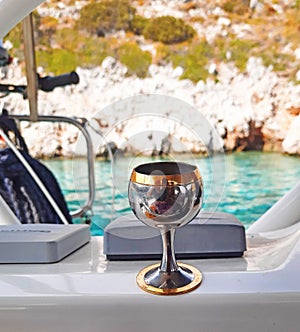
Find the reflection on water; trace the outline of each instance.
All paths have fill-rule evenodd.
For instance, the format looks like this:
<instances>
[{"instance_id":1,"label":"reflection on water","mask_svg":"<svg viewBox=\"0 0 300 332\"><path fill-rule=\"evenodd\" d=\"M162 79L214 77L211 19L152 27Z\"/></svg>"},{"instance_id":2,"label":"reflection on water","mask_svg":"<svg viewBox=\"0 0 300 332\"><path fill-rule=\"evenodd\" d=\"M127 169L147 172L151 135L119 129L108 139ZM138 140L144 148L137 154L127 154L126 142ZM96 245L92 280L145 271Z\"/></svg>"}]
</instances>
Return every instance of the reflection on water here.
<instances>
[{"instance_id":1,"label":"reflection on water","mask_svg":"<svg viewBox=\"0 0 300 332\"><path fill-rule=\"evenodd\" d=\"M198 158L193 161L197 163L204 181L205 193L203 210L209 211L214 210L232 213L247 226L254 222L297 182L300 178L300 158L282 155L275 153L245 152L225 155L225 162L216 155L213 162L208 158ZM133 160L125 158L119 161L112 167L110 163L97 160L95 165L96 175L96 195L92 228L92 234L101 234L105 225L118 216L129 212L130 210L127 198L127 185L132 168L138 164L149 161L150 159L140 157ZM55 174L64 192L70 210L78 209L88 196L88 186L86 161L81 159L73 160L48 160L44 162ZM113 182L116 186L113 191Z\"/></svg>"}]
</instances>

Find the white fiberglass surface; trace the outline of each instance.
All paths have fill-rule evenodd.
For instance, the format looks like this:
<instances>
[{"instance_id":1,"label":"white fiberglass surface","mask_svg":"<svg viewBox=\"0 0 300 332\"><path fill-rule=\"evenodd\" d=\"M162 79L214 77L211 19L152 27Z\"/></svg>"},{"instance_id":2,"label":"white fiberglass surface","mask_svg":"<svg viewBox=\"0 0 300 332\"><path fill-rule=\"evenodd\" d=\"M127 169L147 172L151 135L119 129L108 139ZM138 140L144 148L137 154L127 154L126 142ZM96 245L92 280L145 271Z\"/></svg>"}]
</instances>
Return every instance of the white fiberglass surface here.
<instances>
[{"instance_id":1,"label":"white fiberglass surface","mask_svg":"<svg viewBox=\"0 0 300 332\"><path fill-rule=\"evenodd\" d=\"M138 272L153 261L108 262L102 252L102 237L94 237L90 243L60 262L53 264L17 264L13 265L7 264L0 264L0 289L2 298L21 297L49 297L49 302L53 296L80 296L84 298L92 296L106 296L121 297L126 295L135 296L145 296L136 284L135 278ZM200 287L192 293L193 295L210 294L274 293L283 292L300 292L298 281L300 250L299 236L292 235L283 240L275 240L275 245L269 247L261 241L251 243L248 251L243 258L196 260L185 260L186 263L190 263L202 271L203 281Z\"/></svg>"},{"instance_id":2,"label":"white fiberglass surface","mask_svg":"<svg viewBox=\"0 0 300 332\"><path fill-rule=\"evenodd\" d=\"M8 31L9 31L20 21L32 11L40 4L45 0L28 0L24 1L0 0L0 38L4 37Z\"/></svg>"},{"instance_id":3,"label":"white fiberglass surface","mask_svg":"<svg viewBox=\"0 0 300 332\"><path fill-rule=\"evenodd\" d=\"M78 250L61 261L53 264L0 264L0 275L19 274L26 274L30 275L39 274L53 274L76 273L92 274L135 273L147 265L154 263L154 261L108 261L103 253L103 237L92 237L91 242ZM295 247L299 240L299 231L292 233L286 234L282 237L272 237L269 233L268 237L258 236L248 236L247 241L247 249L243 257L235 258L200 259L194 260L183 260L186 262L194 265L203 271L208 272L251 271L270 271L276 269L285 264L288 258L295 249Z\"/></svg>"}]
</instances>

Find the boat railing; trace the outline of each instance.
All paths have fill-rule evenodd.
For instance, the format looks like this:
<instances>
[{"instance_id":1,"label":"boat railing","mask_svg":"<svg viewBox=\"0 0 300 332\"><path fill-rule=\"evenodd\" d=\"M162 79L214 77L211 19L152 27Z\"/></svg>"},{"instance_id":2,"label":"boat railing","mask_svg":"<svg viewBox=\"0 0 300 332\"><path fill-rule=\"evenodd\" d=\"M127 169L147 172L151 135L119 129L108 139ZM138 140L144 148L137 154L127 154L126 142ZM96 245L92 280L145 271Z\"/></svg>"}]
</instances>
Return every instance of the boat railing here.
<instances>
[{"instance_id":1,"label":"boat railing","mask_svg":"<svg viewBox=\"0 0 300 332\"><path fill-rule=\"evenodd\" d=\"M78 128L82 134L85 139L87 150L87 156L88 178L88 189L89 193L86 202L78 209L70 212L72 218L77 218L86 216L89 211L92 211L92 208L95 197L95 179L94 162L93 145L91 137L86 127L86 123L88 122L86 118L58 116L46 115L39 115L37 119L38 122L50 122L54 123L61 122L68 123ZM9 115L9 117L19 121L30 121L30 116L26 115Z\"/></svg>"},{"instance_id":2,"label":"boat railing","mask_svg":"<svg viewBox=\"0 0 300 332\"><path fill-rule=\"evenodd\" d=\"M34 122L64 122L75 126L82 134L85 139L87 150L88 178L88 189L89 193L86 202L78 209L74 211L70 211L71 218L88 217L88 212L92 211L92 207L95 197L95 184L94 163L93 146L91 137L86 127L88 120L82 117L71 117L47 115L38 115L34 118ZM79 77L76 71L62 75L41 77L37 74L37 88L45 92L51 92L56 88L79 83ZM27 99L28 95L28 86L24 85L0 84L0 92L2 93L1 98L13 93L22 94L24 99ZM33 121L32 115L14 115L10 114L9 117L19 121ZM37 183L40 188L42 187Z\"/></svg>"}]
</instances>

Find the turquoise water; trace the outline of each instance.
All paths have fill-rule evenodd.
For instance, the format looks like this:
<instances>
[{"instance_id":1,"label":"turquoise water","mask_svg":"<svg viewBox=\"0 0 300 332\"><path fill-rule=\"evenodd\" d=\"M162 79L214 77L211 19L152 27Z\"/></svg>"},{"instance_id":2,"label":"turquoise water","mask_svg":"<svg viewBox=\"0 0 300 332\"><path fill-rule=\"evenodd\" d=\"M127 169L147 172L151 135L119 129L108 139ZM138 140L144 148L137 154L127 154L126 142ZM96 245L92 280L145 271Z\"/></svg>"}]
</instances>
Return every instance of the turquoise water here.
<instances>
[{"instance_id":1,"label":"turquoise water","mask_svg":"<svg viewBox=\"0 0 300 332\"><path fill-rule=\"evenodd\" d=\"M204 180L205 194L203 210L210 211L214 210L232 213L248 227L264 213L300 179L300 158L273 153L249 152L227 154L223 159L218 156L211 158L198 158L192 161L197 163ZM130 211L127 199L127 185L130 171L134 165L151 160L144 158L136 158L132 160L124 158L120 160L113 166L108 162L96 161L95 165L96 177L96 194L91 226L92 234L101 234L104 227L113 219ZM81 159L69 160L53 160L43 161L55 174L65 195L70 210L78 209L87 198L87 172L86 161Z\"/></svg>"}]
</instances>

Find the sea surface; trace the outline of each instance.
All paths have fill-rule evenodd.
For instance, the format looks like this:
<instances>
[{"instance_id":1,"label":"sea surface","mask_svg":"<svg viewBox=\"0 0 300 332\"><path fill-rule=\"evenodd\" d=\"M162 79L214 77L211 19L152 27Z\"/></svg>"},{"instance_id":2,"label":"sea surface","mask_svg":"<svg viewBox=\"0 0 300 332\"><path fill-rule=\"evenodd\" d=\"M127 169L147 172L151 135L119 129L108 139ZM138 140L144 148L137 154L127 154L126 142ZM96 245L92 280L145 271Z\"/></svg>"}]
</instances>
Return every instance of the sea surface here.
<instances>
[{"instance_id":1,"label":"sea surface","mask_svg":"<svg viewBox=\"0 0 300 332\"><path fill-rule=\"evenodd\" d=\"M248 152L242 152L210 157L193 157L193 161L185 156L175 157L181 161L197 163L203 178L205 195L202 211L219 211L231 213L248 227L263 214L279 199L300 180L300 158L276 153ZM119 157L114 163L99 160L95 162L96 188L95 202L92 213L87 215L92 220L91 227L92 235L101 235L105 226L117 217L130 212L127 195L127 187L132 168L141 163L152 161L154 159L142 157L127 158ZM43 161L54 173L63 191L70 210L77 210L88 198L88 186L87 163L85 159L61 160L57 158Z\"/></svg>"}]
</instances>

